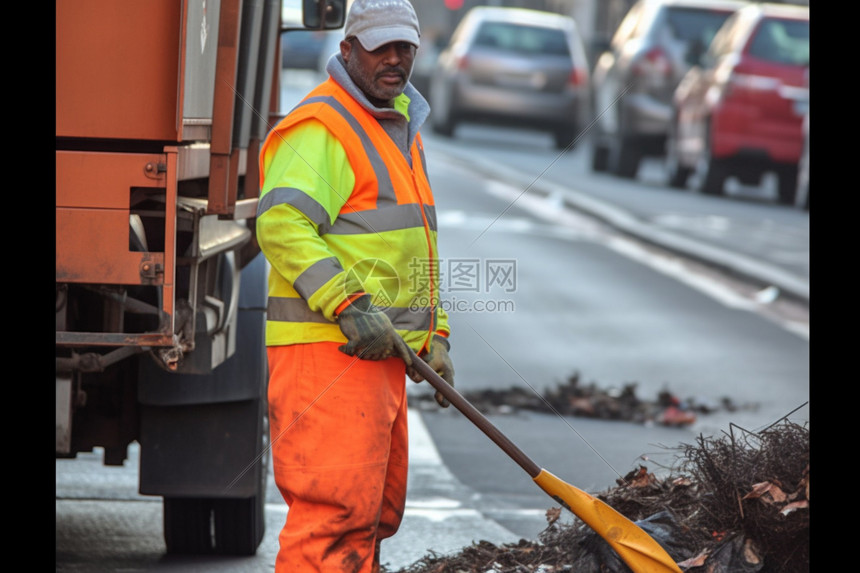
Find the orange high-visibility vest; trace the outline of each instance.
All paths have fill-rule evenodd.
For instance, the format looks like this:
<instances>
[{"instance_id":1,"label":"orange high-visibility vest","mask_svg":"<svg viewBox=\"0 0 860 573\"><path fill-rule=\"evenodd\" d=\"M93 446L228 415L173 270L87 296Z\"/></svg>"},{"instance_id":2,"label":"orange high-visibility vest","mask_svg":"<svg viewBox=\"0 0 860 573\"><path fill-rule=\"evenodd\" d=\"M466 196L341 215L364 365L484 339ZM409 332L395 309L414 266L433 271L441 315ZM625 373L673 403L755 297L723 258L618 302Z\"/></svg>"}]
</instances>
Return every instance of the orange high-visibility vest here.
<instances>
[{"instance_id":1,"label":"orange high-visibility vest","mask_svg":"<svg viewBox=\"0 0 860 573\"><path fill-rule=\"evenodd\" d=\"M335 309L355 292L369 292L373 297L374 304L384 310L407 343L417 352L427 345L434 332L448 333L447 314L439 306L439 278L435 205L427 175L420 133L411 146L412 168L376 119L330 77L315 89L268 134L260 152L262 192L257 213L258 230L263 222L270 235L266 240L294 246L299 255L303 243L291 234L290 225L271 225L270 217L279 217L277 206L287 205L312 221L331 256L312 261L293 276L283 276L273 263L270 274L266 340L267 345L346 340L333 318ZM354 189L331 190L347 199L338 213L329 213L324 205L286 180L267 189L265 183L267 169L290 128L307 119L317 119L336 137L343 147L355 177ZM318 154L326 151L302 148L301 155ZM259 240L265 253L265 240Z\"/></svg>"}]
</instances>

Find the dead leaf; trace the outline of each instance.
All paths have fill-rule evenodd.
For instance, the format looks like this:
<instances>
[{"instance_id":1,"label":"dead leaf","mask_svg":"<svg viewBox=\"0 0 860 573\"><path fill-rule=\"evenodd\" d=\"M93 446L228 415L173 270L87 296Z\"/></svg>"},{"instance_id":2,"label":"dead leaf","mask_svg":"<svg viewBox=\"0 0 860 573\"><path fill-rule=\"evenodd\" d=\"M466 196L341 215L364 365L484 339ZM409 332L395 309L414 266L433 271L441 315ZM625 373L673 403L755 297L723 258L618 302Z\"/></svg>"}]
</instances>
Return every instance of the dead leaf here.
<instances>
[{"instance_id":1,"label":"dead leaf","mask_svg":"<svg viewBox=\"0 0 860 573\"><path fill-rule=\"evenodd\" d=\"M621 486L632 487L636 484L632 483L641 478L642 475L647 475L647 467L640 465L638 469L632 470L626 474L623 478L616 479L616 483Z\"/></svg>"},{"instance_id":2,"label":"dead leaf","mask_svg":"<svg viewBox=\"0 0 860 573\"><path fill-rule=\"evenodd\" d=\"M584 397L580 398L570 398L570 406L573 412L588 415L594 415L595 409L591 399Z\"/></svg>"},{"instance_id":3,"label":"dead leaf","mask_svg":"<svg viewBox=\"0 0 860 573\"><path fill-rule=\"evenodd\" d=\"M652 474L648 473L647 468L640 466L640 469L637 473L632 479L630 485L634 487L646 487L652 484L656 481L656 477Z\"/></svg>"},{"instance_id":4,"label":"dead leaf","mask_svg":"<svg viewBox=\"0 0 860 573\"><path fill-rule=\"evenodd\" d=\"M742 499L747 499L764 498L761 500L767 503L781 503L786 501L787 496L781 488L773 482L768 481L759 483L752 485L752 491L745 495Z\"/></svg>"},{"instance_id":5,"label":"dead leaf","mask_svg":"<svg viewBox=\"0 0 860 573\"><path fill-rule=\"evenodd\" d=\"M779 512L783 515L787 515L797 509L808 508L809 504L807 500L800 500L788 504Z\"/></svg>"},{"instance_id":6,"label":"dead leaf","mask_svg":"<svg viewBox=\"0 0 860 573\"><path fill-rule=\"evenodd\" d=\"M808 463L803 472L803 476L798 486L798 492L805 490L805 496L808 501L809 499L809 465Z\"/></svg>"},{"instance_id":7,"label":"dead leaf","mask_svg":"<svg viewBox=\"0 0 860 573\"><path fill-rule=\"evenodd\" d=\"M755 545L752 539L746 539L744 542L743 553L746 563L753 564L757 564L761 563L761 557L758 550Z\"/></svg>"},{"instance_id":8,"label":"dead leaf","mask_svg":"<svg viewBox=\"0 0 860 573\"><path fill-rule=\"evenodd\" d=\"M553 524L560 518L561 514L561 508L549 508L546 512L546 519L549 525Z\"/></svg>"},{"instance_id":9,"label":"dead leaf","mask_svg":"<svg viewBox=\"0 0 860 573\"><path fill-rule=\"evenodd\" d=\"M630 471L622 478L615 481L620 485L630 487L645 487L651 485L656 482L656 477L652 474L648 473L647 467L640 465L638 469Z\"/></svg>"},{"instance_id":10,"label":"dead leaf","mask_svg":"<svg viewBox=\"0 0 860 573\"><path fill-rule=\"evenodd\" d=\"M684 561L677 563L678 566L686 568L697 567L704 565L708 556L710 552L710 549L705 549L697 555Z\"/></svg>"}]
</instances>

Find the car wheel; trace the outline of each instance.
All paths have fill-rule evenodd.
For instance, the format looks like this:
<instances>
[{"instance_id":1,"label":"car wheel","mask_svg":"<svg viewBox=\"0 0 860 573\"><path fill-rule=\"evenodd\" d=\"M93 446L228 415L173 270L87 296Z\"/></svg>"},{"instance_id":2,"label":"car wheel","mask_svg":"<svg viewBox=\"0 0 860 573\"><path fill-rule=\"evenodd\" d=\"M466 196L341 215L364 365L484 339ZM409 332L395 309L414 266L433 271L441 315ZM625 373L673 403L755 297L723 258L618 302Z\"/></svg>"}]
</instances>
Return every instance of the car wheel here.
<instances>
[{"instance_id":1,"label":"car wheel","mask_svg":"<svg viewBox=\"0 0 860 573\"><path fill-rule=\"evenodd\" d=\"M641 154L637 145L634 139L628 136L618 135L615 140L613 148L610 154L610 168L612 173L620 177L631 179L636 177L641 159Z\"/></svg>"},{"instance_id":2,"label":"car wheel","mask_svg":"<svg viewBox=\"0 0 860 573\"><path fill-rule=\"evenodd\" d=\"M439 118L440 114L436 114L436 118L431 123L432 128L435 133L447 137L452 137L456 126L448 114Z\"/></svg>"},{"instance_id":3,"label":"car wheel","mask_svg":"<svg viewBox=\"0 0 860 573\"><path fill-rule=\"evenodd\" d=\"M453 116L453 111L450 103L451 97L451 93L443 93L441 85L436 84L431 87L431 92L434 102L434 106L430 114L430 121L432 130L438 134L447 137L453 136L456 127L456 123Z\"/></svg>"},{"instance_id":4,"label":"car wheel","mask_svg":"<svg viewBox=\"0 0 860 573\"><path fill-rule=\"evenodd\" d=\"M672 133L670 133L667 141L665 162L669 186L676 189L682 189L686 188L692 169L681 164L681 160L677 148L677 143Z\"/></svg>"},{"instance_id":5,"label":"car wheel","mask_svg":"<svg viewBox=\"0 0 860 573\"><path fill-rule=\"evenodd\" d=\"M705 148L696 166L696 172L698 179L699 190L704 194L718 196L723 195L724 191L724 185L728 175L727 172L726 160L713 157L711 152L710 137L710 132L705 135Z\"/></svg>"},{"instance_id":6,"label":"car wheel","mask_svg":"<svg viewBox=\"0 0 860 573\"><path fill-rule=\"evenodd\" d=\"M727 177L725 167L722 161L711 157L702 160L703 164L699 190L704 194L718 196L723 195L725 181Z\"/></svg>"},{"instance_id":7,"label":"car wheel","mask_svg":"<svg viewBox=\"0 0 860 573\"><path fill-rule=\"evenodd\" d=\"M777 171L778 183L778 202L783 205L794 205L796 197L798 180L798 170L797 166L789 166L787 167L782 167Z\"/></svg>"},{"instance_id":8,"label":"car wheel","mask_svg":"<svg viewBox=\"0 0 860 573\"><path fill-rule=\"evenodd\" d=\"M594 141L592 145L591 167L594 172L606 172L608 168L608 163L609 151L606 146Z\"/></svg>"},{"instance_id":9,"label":"car wheel","mask_svg":"<svg viewBox=\"0 0 860 573\"><path fill-rule=\"evenodd\" d=\"M567 127L554 131L553 133L555 148L561 150L568 151L574 149L577 135L577 129L574 127Z\"/></svg>"}]
</instances>

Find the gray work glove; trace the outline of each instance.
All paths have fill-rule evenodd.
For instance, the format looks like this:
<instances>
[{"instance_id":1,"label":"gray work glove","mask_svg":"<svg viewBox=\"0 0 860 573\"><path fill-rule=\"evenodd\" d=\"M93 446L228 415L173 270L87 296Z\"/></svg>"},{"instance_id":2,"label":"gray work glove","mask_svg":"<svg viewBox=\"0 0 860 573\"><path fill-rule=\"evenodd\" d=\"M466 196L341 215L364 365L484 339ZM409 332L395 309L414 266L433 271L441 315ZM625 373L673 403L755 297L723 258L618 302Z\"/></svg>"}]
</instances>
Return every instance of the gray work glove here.
<instances>
[{"instance_id":1,"label":"gray work glove","mask_svg":"<svg viewBox=\"0 0 860 573\"><path fill-rule=\"evenodd\" d=\"M365 294L355 300L337 316L337 321L341 330L348 340L346 344L339 347L339 350L350 356L357 356L362 359L371 360L382 360L392 357L401 357L409 368L412 362L408 346L393 326L389 318L379 309L373 306L371 302L371 295Z\"/></svg>"},{"instance_id":2,"label":"gray work glove","mask_svg":"<svg viewBox=\"0 0 860 573\"><path fill-rule=\"evenodd\" d=\"M453 364L449 356L450 343L445 337L438 335L434 335L431 342L429 349L426 353L422 354L421 358L451 386L454 387L454 371ZM407 365L407 374L414 382L420 382L425 380L412 365ZM447 407L451 404L438 390L435 394L435 398L438 404L442 407Z\"/></svg>"}]
</instances>

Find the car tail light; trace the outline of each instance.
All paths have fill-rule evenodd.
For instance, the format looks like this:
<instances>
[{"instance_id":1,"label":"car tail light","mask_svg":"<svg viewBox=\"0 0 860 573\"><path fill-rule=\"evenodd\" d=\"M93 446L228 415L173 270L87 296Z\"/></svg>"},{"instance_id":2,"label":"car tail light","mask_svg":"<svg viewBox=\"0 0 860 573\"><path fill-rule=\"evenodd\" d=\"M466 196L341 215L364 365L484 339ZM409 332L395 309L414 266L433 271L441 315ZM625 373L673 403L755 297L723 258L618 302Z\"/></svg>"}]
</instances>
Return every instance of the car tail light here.
<instances>
[{"instance_id":1,"label":"car tail light","mask_svg":"<svg viewBox=\"0 0 860 573\"><path fill-rule=\"evenodd\" d=\"M672 66L670 58L663 48L655 46L643 54L638 61L635 62L631 69L634 75L653 81L663 81L670 77L672 70Z\"/></svg>"},{"instance_id":2,"label":"car tail light","mask_svg":"<svg viewBox=\"0 0 860 573\"><path fill-rule=\"evenodd\" d=\"M581 68L576 67L572 69L568 78L568 85L572 87L584 87L587 83L587 76L586 71Z\"/></svg>"},{"instance_id":3,"label":"car tail light","mask_svg":"<svg viewBox=\"0 0 860 573\"><path fill-rule=\"evenodd\" d=\"M461 70L466 70L469 66L469 59L467 55L464 54L457 57L456 62L456 69Z\"/></svg>"}]
</instances>

